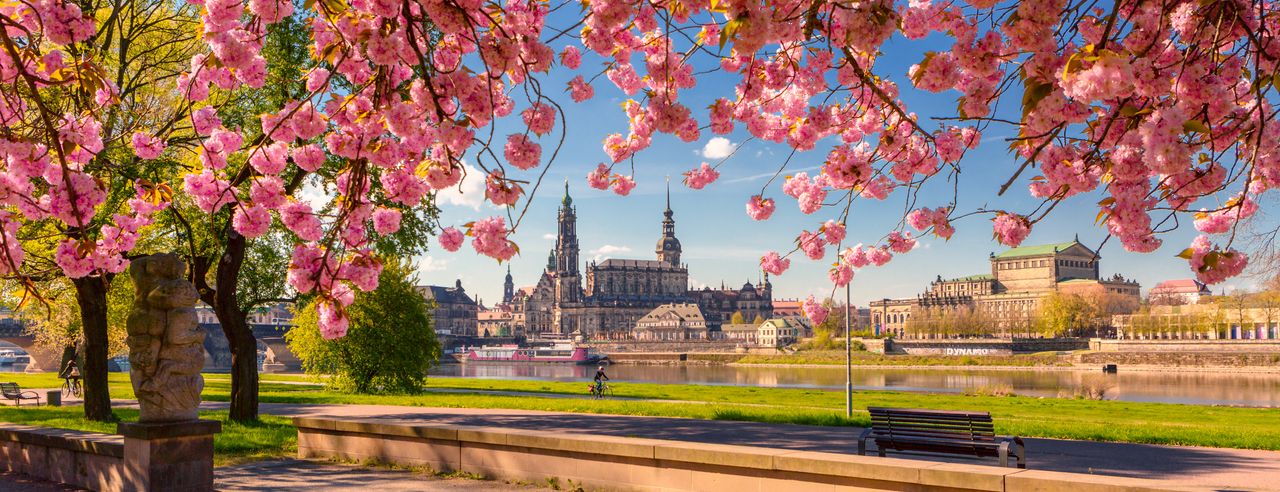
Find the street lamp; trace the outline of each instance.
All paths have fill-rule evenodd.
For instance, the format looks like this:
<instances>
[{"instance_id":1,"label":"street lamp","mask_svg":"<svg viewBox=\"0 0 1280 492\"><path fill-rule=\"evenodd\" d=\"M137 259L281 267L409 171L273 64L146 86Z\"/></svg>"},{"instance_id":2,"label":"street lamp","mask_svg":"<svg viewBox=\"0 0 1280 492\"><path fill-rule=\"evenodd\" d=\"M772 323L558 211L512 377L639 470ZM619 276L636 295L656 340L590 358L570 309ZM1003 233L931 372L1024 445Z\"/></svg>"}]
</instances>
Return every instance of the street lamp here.
<instances>
[{"instance_id":1,"label":"street lamp","mask_svg":"<svg viewBox=\"0 0 1280 492\"><path fill-rule=\"evenodd\" d=\"M850 282L846 287L845 324L846 358L846 418L852 418L852 367L851 356L852 352L851 347L851 307Z\"/></svg>"}]
</instances>

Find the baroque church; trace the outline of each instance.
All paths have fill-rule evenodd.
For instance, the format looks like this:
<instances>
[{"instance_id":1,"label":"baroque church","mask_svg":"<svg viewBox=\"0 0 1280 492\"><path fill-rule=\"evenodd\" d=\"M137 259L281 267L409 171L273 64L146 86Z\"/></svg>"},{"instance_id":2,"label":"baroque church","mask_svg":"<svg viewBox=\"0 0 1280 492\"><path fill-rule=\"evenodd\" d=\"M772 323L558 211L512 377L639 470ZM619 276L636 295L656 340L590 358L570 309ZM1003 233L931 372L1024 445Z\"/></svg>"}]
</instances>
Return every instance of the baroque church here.
<instances>
[{"instance_id":1,"label":"baroque church","mask_svg":"<svg viewBox=\"0 0 1280 492\"><path fill-rule=\"evenodd\" d=\"M586 263L580 269L579 256L580 249L576 229L577 212L566 183L565 192L558 214L558 228L555 246L548 255L546 267L536 285L516 290L509 272L504 287L504 303L523 315L525 335L541 337L580 335L590 339L631 339L637 321L659 306L666 304L695 303L701 309L709 327L717 328L722 323L728 322L735 312L741 312L748 321L758 315L768 319L772 314L772 287L766 276L754 286L749 282L740 289L713 289L689 290L688 265L681 263L682 246L675 234L675 223L668 186L667 204L661 224L661 235L655 248L656 259L608 259Z\"/></svg>"}]
</instances>

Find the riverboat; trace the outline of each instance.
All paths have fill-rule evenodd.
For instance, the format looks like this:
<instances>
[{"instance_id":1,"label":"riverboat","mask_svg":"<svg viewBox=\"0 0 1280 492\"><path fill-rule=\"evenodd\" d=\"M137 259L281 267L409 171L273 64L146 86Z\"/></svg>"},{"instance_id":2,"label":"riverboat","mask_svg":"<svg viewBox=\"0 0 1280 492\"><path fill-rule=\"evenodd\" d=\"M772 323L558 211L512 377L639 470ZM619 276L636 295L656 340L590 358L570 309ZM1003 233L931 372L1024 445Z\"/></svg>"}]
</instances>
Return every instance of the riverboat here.
<instances>
[{"instance_id":1,"label":"riverboat","mask_svg":"<svg viewBox=\"0 0 1280 492\"><path fill-rule=\"evenodd\" d=\"M596 363L606 358L585 347L577 347L571 344L558 344L548 347L521 347L513 345L491 346L485 346L471 350L464 361L468 362L514 362L547 363L588 364Z\"/></svg>"},{"instance_id":2,"label":"riverboat","mask_svg":"<svg viewBox=\"0 0 1280 492\"><path fill-rule=\"evenodd\" d=\"M11 365L18 361L19 355L16 351L12 350L0 350L0 365Z\"/></svg>"}]
</instances>

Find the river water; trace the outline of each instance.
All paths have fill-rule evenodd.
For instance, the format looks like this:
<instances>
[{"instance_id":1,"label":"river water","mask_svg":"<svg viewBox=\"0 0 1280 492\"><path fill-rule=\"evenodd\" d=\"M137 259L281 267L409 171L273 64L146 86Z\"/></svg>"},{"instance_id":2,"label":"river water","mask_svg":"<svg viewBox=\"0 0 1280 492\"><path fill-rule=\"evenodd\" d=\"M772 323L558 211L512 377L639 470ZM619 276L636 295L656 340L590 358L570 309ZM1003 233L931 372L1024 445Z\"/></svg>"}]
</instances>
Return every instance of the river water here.
<instances>
[{"instance_id":1,"label":"river water","mask_svg":"<svg viewBox=\"0 0 1280 492\"><path fill-rule=\"evenodd\" d=\"M1118 374L1104 374L1097 370L1027 370L950 368L911 369L862 368L854 366L853 382L855 389L961 393L994 388L1005 388L1020 396L1071 397L1081 393L1102 393L1102 399L1145 402L1266 407L1280 407L1280 374L1263 374L1216 372L1125 372L1123 366ZM680 366L658 365L613 365L607 369L610 377L617 381L830 389L843 389L845 385L845 367L810 367L699 365ZM481 378L574 381L590 380L596 367L560 364L471 364L443 364L432 371L434 376Z\"/></svg>"}]
</instances>

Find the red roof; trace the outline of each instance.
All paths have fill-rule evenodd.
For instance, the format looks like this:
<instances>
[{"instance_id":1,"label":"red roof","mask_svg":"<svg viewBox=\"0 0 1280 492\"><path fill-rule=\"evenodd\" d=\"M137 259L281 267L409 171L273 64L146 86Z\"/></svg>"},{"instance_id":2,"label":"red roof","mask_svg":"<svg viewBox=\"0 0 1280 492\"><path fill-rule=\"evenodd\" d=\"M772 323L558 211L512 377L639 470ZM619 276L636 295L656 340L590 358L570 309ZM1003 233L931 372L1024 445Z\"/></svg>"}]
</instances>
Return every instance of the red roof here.
<instances>
[{"instance_id":1,"label":"red roof","mask_svg":"<svg viewBox=\"0 0 1280 492\"><path fill-rule=\"evenodd\" d=\"M802 313L802 301L784 301L776 300L772 302L773 308L774 316L778 316L797 315Z\"/></svg>"},{"instance_id":2,"label":"red roof","mask_svg":"<svg viewBox=\"0 0 1280 492\"><path fill-rule=\"evenodd\" d=\"M1167 280L1161 282L1151 289L1150 293L1167 294L1190 294L1201 293L1206 294L1210 293L1207 287L1203 284L1193 279L1176 279L1174 280Z\"/></svg>"}]
</instances>

